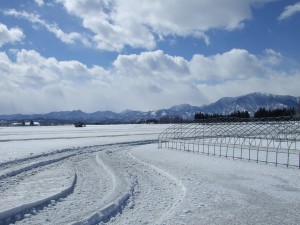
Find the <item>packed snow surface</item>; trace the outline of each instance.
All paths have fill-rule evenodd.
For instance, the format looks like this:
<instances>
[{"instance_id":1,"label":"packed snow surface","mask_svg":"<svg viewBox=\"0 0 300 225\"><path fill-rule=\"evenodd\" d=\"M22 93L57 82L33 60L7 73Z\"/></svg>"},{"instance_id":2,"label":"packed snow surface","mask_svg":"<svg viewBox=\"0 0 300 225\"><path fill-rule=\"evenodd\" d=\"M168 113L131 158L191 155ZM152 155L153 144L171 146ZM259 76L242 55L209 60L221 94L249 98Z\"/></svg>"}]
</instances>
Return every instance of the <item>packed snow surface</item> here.
<instances>
[{"instance_id":1,"label":"packed snow surface","mask_svg":"<svg viewBox=\"0 0 300 225\"><path fill-rule=\"evenodd\" d=\"M128 125L114 125L92 126L87 126L83 128L76 128L72 125L63 126L35 127L0 127L0 162L11 160L22 157L68 148L73 148L98 145L125 142L130 142L144 140L152 140L157 139L158 134L170 125L157 125L153 124L147 125Z\"/></svg>"},{"instance_id":2,"label":"packed snow surface","mask_svg":"<svg viewBox=\"0 0 300 225\"><path fill-rule=\"evenodd\" d=\"M84 128L76 128L72 126L42 127L0 127L0 224L48 225L59 224L87 225L98 224L127 225L138 224L277 224L300 224L300 169L288 168L198 154L182 151L166 149L158 149L156 141L158 136L168 125L154 125L130 125L88 126Z\"/></svg>"}]
</instances>

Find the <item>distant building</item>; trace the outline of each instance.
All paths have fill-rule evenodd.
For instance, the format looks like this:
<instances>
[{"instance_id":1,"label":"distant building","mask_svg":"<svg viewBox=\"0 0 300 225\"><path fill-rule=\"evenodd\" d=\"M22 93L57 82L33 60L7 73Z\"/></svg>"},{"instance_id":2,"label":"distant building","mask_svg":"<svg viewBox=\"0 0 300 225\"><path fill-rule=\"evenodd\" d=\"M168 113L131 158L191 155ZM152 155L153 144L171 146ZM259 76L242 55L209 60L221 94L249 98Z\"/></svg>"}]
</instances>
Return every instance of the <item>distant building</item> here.
<instances>
[{"instance_id":1,"label":"distant building","mask_svg":"<svg viewBox=\"0 0 300 225\"><path fill-rule=\"evenodd\" d=\"M26 121L18 122L14 122L9 125L13 126L40 126L40 124L41 123L37 122L31 120L30 122L24 122Z\"/></svg>"},{"instance_id":2,"label":"distant building","mask_svg":"<svg viewBox=\"0 0 300 225\"><path fill-rule=\"evenodd\" d=\"M11 123L11 126L22 126L23 125L24 127L23 123L18 122L15 122Z\"/></svg>"}]
</instances>

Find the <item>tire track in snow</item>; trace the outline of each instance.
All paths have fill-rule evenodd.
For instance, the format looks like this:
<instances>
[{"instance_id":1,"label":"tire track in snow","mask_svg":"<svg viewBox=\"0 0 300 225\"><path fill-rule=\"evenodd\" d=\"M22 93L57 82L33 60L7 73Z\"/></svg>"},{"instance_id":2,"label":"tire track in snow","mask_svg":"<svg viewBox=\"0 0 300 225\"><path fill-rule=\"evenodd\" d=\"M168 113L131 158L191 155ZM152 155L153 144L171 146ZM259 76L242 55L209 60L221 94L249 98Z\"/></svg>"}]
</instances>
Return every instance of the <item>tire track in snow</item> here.
<instances>
[{"instance_id":1,"label":"tire track in snow","mask_svg":"<svg viewBox=\"0 0 300 225\"><path fill-rule=\"evenodd\" d=\"M113 149L115 150L120 148L124 148L126 146L123 145L119 146L115 146L111 149L105 151L97 152L95 156L96 161L111 178L112 184L110 190L106 194L101 200L103 202L110 202L105 204L99 209L79 221L69 224L72 225L93 225L105 222L107 222L112 218L118 214L121 214L123 210L131 200L134 193L136 187L138 183L136 177L131 177L130 182L125 182L122 178L127 176L128 174L124 173L117 170L115 171L113 167L112 168L101 159L100 154L102 154L102 157L108 162Z\"/></svg>"},{"instance_id":2,"label":"tire track in snow","mask_svg":"<svg viewBox=\"0 0 300 225\"><path fill-rule=\"evenodd\" d=\"M79 148L68 148L66 149L58 150L50 152L43 153L35 155L31 155L34 153L30 153L30 156L19 158L12 160L1 162L0 163L0 168L4 168L3 169L16 165L19 165L27 163L29 163L32 161L38 160L41 158L50 157L58 155L69 154L72 152L78 152Z\"/></svg>"},{"instance_id":3,"label":"tire track in snow","mask_svg":"<svg viewBox=\"0 0 300 225\"><path fill-rule=\"evenodd\" d=\"M134 203L133 195L138 184L137 176L134 176L121 168L119 164L114 161L111 156L113 152L117 152L121 149L127 149L128 147L126 143L121 145L113 146L112 148L105 151L97 152L95 157L96 161L103 169L106 173L110 175L112 182L111 188L102 199L103 202L110 202L107 204L103 205L101 209L98 210L81 220L70 224L71 225L91 225L100 224L108 222L116 216L122 214L125 207ZM100 154L105 161L106 163L101 159Z\"/></svg>"},{"instance_id":4,"label":"tire track in snow","mask_svg":"<svg viewBox=\"0 0 300 225\"><path fill-rule=\"evenodd\" d=\"M77 175L75 172L74 176L73 181L70 186L60 191L60 192L42 199L37 200L32 202L28 202L10 209L0 212L0 225L13 223L18 220L22 219L26 213L31 213L35 214L37 210L41 209L45 206L52 204L58 200L66 197L72 193L76 184L77 180Z\"/></svg>"},{"instance_id":5,"label":"tire track in snow","mask_svg":"<svg viewBox=\"0 0 300 225\"><path fill-rule=\"evenodd\" d=\"M18 168L12 169L13 168L9 168L10 171L2 173L2 171L1 170L0 177L0 181L6 178L7 178L18 175L18 174L29 171L33 169L55 163L61 161L70 157L75 156L75 154L72 154L61 157L52 159L50 159L46 160L35 163L28 163L26 166L26 164Z\"/></svg>"},{"instance_id":6,"label":"tire track in snow","mask_svg":"<svg viewBox=\"0 0 300 225\"><path fill-rule=\"evenodd\" d=\"M123 212L110 220L108 224L117 225L148 224L166 224L180 205L186 194L186 189L180 180L166 171L154 166L150 163L147 163L142 160L138 159L129 152L135 147L132 145L130 146L122 146L119 151L114 151L111 155L111 165L118 170L123 171L124 175L129 174L137 177L138 184L133 194L133 201L125 208Z\"/></svg>"},{"instance_id":7,"label":"tire track in snow","mask_svg":"<svg viewBox=\"0 0 300 225\"><path fill-rule=\"evenodd\" d=\"M103 200L108 199L112 194L115 191L116 187L116 176L114 172L113 172L111 168L110 168L100 159L99 154L100 153L96 153L96 161L111 178L112 184L111 188L108 193L104 196Z\"/></svg>"},{"instance_id":8,"label":"tire track in snow","mask_svg":"<svg viewBox=\"0 0 300 225\"><path fill-rule=\"evenodd\" d=\"M98 194L99 198L94 199L99 202L98 206L94 212L101 208L103 212L106 211L105 214L109 218L111 213L107 213L107 211L111 211L115 206L116 205L123 208L125 203L132 194L133 190L133 186L128 183L124 182L124 178L121 182L119 178L124 177L118 174L118 179L114 171L109 166L105 164L99 156L99 152L120 147L119 145L106 145L102 146L87 147L69 150L73 152L66 151L30 157L7 163L1 166L6 167L1 176L0 172L0 176L3 180L0 184L4 182L5 186L4 189L11 188L18 184L18 180L25 180L44 170L44 169L53 167L55 162L65 163L64 160L70 158L68 165L72 167L70 162L74 161L72 169L79 170L78 175L79 184L77 185L75 192L77 195L85 191L86 187L90 187L87 189L95 189L89 193L94 193L94 190L104 193ZM47 212L52 208L55 208L55 206L50 208L46 207L36 215L21 221L17 221L16 223L27 224L46 224L50 221L57 221L57 224L66 224L59 221L70 221L73 219L58 219L62 215L52 216ZM83 185L82 180L87 180L86 177L94 177L91 179L97 182L91 182L89 185ZM99 183L99 181L104 183L107 187L105 192L104 187L100 188L91 183ZM90 213L83 214L81 211L81 218L90 215L91 215L93 208L91 207ZM82 172L89 166L92 172ZM85 166L80 163L86 160L88 165ZM76 213L76 209L70 213L70 217ZM130 191L124 194L124 190L128 189L130 185ZM61 206L66 200L56 203ZM43 216L39 217L40 214L48 215L43 218ZM106 174L107 178L102 179L104 174ZM42 222L34 223L35 219ZM66 208L72 208L71 203ZM43 170L40 170L39 167L43 167ZM116 204L111 204L115 200ZM96 163L96 166L90 166ZM73 198L71 195L68 199ZM11 178L8 180L4 179L6 178ZM43 221L45 217L47 221ZM98 171L100 167L102 170ZM74 198L80 201L80 199ZM114 207L108 207L111 205ZM64 214L63 217L67 217Z\"/></svg>"},{"instance_id":9,"label":"tire track in snow","mask_svg":"<svg viewBox=\"0 0 300 225\"><path fill-rule=\"evenodd\" d=\"M73 166L77 174L77 182L73 194L69 196L62 201L58 202L54 206L48 207L41 211L36 215L17 222L16 224L28 225L37 224L73 224L84 220L84 218L88 218L111 203L113 199L117 199L116 190L119 185L117 178L113 170L97 156L97 151L103 151L97 147L93 147L81 154L77 154L76 156L71 158L73 161Z\"/></svg>"},{"instance_id":10,"label":"tire track in snow","mask_svg":"<svg viewBox=\"0 0 300 225\"><path fill-rule=\"evenodd\" d=\"M129 152L130 157L136 161L144 165L149 167L157 173L162 175L166 177L176 183L179 188L180 186L181 194L176 195L176 199L174 199L174 203L166 210L160 218L159 217L155 223L156 224L163 224L164 221L171 218L179 207L185 198L186 197L187 189L181 180L164 170L152 164L137 158L137 157L133 155L131 154L133 153Z\"/></svg>"},{"instance_id":11,"label":"tire track in snow","mask_svg":"<svg viewBox=\"0 0 300 225\"><path fill-rule=\"evenodd\" d=\"M156 133L151 132L153 133L141 133L123 134L118 134L104 135L86 136L80 136L62 137L49 137L43 138L45 137L37 138L28 138L10 139L4 139L0 140L0 144L2 142L7 142L26 141L33 141L40 140L38 141L53 140L60 140L77 139L96 138L103 138L122 137L139 136L158 135L161 133Z\"/></svg>"},{"instance_id":12,"label":"tire track in snow","mask_svg":"<svg viewBox=\"0 0 300 225\"><path fill-rule=\"evenodd\" d=\"M185 188L181 181L169 173L151 164L138 159L129 152L134 143L125 143L123 144L102 146L88 148L81 148L71 153L80 153L69 159L69 165L77 171L77 184L72 195L52 206L45 208L36 215L18 222L17 220L16 224L28 225L37 224L70 224L82 221L86 218L90 218L97 212L103 212L108 215L107 220L117 213L122 213L123 209L135 212L135 200L131 201L131 195L135 199L141 197L137 207L138 218L143 218L143 210L147 210L147 212L154 224L160 224L170 218L185 196ZM137 177L139 184L141 179L143 189L143 193L135 192L131 182L133 177ZM108 223L119 220L117 218L123 216L118 216ZM107 153L102 150L112 150L111 153ZM144 168L149 168L145 174ZM140 185L136 183L138 191ZM147 199L152 199L148 204ZM131 207L125 207L127 203ZM177 193L179 188L180 194Z\"/></svg>"}]
</instances>

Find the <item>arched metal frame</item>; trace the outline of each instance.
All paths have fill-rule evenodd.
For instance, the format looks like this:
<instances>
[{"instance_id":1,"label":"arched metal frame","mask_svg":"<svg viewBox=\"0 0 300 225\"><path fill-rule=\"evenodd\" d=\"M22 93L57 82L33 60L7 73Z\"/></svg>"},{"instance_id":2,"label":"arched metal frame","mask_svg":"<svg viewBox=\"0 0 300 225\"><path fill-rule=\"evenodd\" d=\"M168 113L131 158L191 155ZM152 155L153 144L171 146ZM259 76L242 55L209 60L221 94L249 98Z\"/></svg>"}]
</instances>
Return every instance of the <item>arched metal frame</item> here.
<instances>
[{"instance_id":1,"label":"arched metal frame","mask_svg":"<svg viewBox=\"0 0 300 225\"><path fill-rule=\"evenodd\" d=\"M158 147L188 151L210 155L228 157L235 159L239 159L267 163L272 163L276 165L284 165L288 167L296 167L300 169L300 121L293 118L289 118L257 120L235 119L231 118L229 119L222 119L204 120L189 124L174 124L162 132L158 138Z\"/></svg>"}]
</instances>

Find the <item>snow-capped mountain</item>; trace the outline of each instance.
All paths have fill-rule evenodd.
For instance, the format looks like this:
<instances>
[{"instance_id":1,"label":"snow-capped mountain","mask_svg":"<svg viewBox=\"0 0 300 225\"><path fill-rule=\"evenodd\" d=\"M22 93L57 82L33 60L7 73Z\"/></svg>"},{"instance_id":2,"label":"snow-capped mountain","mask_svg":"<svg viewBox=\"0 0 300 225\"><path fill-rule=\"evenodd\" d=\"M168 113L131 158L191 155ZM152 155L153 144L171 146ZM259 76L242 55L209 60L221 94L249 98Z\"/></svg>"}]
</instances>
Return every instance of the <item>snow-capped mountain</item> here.
<instances>
[{"instance_id":1,"label":"snow-capped mountain","mask_svg":"<svg viewBox=\"0 0 300 225\"><path fill-rule=\"evenodd\" d=\"M252 115L260 108L272 109L281 108L297 108L297 97L286 95L277 95L258 93L249 94L237 97L226 97L222 98L216 102L209 105L200 107L202 112L212 114L216 113L217 114L228 114L234 111L248 111Z\"/></svg>"},{"instance_id":2,"label":"snow-capped mountain","mask_svg":"<svg viewBox=\"0 0 300 225\"><path fill-rule=\"evenodd\" d=\"M188 104L183 104L181 105L177 105L172 107L168 109L162 109L155 111L151 111L151 114L148 116L152 117L151 116L156 119L159 119L163 117L179 117L185 120L190 120L194 118L194 114L202 110L201 109L201 108L197 106L193 106Z\"/></svg>"},{"instance_id":3,"label":"snow-capped mountain","mask_svg":"<svg viewBox=\"0 0 300 225\"><path fill-rule=\"evenodd\" d=\"M198 106L194 106L187 104L177 105L167 109L162 109L153 111L145 112L140 111L126 110L120 113L116 113L111 111L99 111L92 113L86 113L79 110L57 112L53 112L46 114L22 115L23 114L5 115L0 115L0 120L9 120L7 121L16 120L40 120L62 122L84 121L90 123L125 123L149 120L158 120L166 118L179 118L185 120L193 120L195 113L201 112L211 114L228 114L234 111L248 111L252 116L259 108L263 107L267 109L284 108L298 108L298 97L284 95L277 95L256 93L249 94L237 97L225 97L209 105Z\"/></svg>"}]
</instances>

